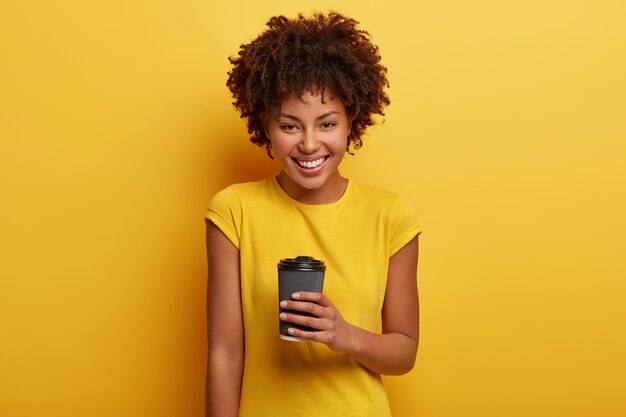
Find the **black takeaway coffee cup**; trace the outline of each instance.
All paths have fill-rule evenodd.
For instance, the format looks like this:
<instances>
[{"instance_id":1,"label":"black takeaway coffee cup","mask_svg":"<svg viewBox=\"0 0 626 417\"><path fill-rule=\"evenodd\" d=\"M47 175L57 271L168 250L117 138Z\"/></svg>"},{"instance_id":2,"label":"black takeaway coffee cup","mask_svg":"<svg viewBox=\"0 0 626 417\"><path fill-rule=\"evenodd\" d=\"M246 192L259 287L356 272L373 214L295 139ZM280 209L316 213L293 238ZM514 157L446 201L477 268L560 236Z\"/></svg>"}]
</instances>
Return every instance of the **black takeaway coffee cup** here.
<instances>
[{"instance_id":1,"label":"black takeaway coffee cup","mask_svg":"<svg viewBox=\"0 0 626 417\"><path fill-rule=\"evenodd\" d=\"M309 256L299 256L295 258L281 259L278 264L279 303L284 300L292 300L292 294L299 291L322 292L325 272L326 267L323 261L315 259ZM314 331L315 329L300 325L280 320L280 338L292 341L302 341L302 339L289 335L288 330L291 327L307 331ZM312 316L308 313L284 309L279 307L279 311L294 314Z\"/></svg>"}]
</instances>

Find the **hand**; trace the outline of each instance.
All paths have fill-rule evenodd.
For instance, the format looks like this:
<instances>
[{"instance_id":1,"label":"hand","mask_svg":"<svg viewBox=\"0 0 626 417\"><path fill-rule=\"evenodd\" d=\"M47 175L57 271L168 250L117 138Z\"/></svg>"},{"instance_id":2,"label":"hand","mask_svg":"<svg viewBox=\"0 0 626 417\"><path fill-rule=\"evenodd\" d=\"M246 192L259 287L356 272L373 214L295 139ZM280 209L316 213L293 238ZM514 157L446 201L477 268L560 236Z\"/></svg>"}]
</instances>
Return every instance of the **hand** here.
<instances>
[{"instance_id":1,"label":"hand","mask_svg":"<svg viewBox=\"0 0 626 417\"><path fill-rule=\"evenodd\" d=\"M281 308L304 312L311 314L315 317L297 315L284 312L280 314L280 320L302 325L317 329L319 331L305 331L294 328L289 328L289 334L293 336L308 340L326 344L331 350L341 352L348 352L352 350L351 343L353 339L352 335L354 327L345 321L340 313L328 298L322 294L317 292L297 292L292 295L293 300L283 300L280 304Z\"/></svg>"}]
</instances>

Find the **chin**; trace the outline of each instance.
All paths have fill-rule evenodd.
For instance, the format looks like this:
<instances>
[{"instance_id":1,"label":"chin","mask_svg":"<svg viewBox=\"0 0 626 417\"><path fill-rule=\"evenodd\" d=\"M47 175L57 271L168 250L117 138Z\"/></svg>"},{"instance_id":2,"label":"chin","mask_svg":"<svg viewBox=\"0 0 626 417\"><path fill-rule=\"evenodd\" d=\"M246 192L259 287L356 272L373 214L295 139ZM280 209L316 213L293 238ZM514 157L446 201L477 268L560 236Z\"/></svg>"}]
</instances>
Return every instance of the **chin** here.
<instances>
[{"instance_id":1,"label":"chin","mask_svg":"<svg viewBox=\"0 0 626 417\"><path fill-rule=\"evenodd\" d=\"M319 178L314 178L316 179L294 181L300 187L307 190L311 191L319 189L323 187L327 182L327 180Z\"/></svg>"}]
</instances>

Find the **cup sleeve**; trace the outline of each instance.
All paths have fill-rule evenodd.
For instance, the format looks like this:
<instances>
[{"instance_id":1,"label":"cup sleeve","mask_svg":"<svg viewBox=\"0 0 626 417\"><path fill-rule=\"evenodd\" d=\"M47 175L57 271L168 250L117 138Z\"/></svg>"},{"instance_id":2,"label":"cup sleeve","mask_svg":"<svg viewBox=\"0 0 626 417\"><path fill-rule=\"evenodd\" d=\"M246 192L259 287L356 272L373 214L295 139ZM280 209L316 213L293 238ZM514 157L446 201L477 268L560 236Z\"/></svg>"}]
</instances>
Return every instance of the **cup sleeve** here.
<instances>
[{"instance_id":1,"label":"cup sleeve","mask_svg":"<svg viewBox=\"0 0 626 417\"><path fill-rule=\"evenodd\" d=\"M414 208L404 197L396 196L389 215L389 219L388 228L390 240L389 249L389 257L391 257L401 249L415 237L421 233L421 228L417 220Z\"/></svg>"},{"instance_id":2,"label":"cup sleeve","mask_svg":"<svg viewBox=\"0 0 626 417\"><path fill-rule=\"evenodd\" d=\"M221 231L233 244L239 250L240 239L241 213L241 203L235 191L232 186L218 192L211 200L205 214L205 219L216 225Z\"/></svg>"}]
</instances>

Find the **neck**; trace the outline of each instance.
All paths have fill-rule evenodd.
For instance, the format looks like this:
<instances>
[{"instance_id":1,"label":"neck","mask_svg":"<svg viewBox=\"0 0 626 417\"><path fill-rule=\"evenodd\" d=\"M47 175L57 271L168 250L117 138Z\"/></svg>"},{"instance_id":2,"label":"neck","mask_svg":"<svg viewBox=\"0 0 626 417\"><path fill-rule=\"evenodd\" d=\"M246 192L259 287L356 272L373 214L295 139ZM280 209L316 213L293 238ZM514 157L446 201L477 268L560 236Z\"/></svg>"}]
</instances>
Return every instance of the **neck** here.
<instances>
[{"instance_id":1,"label":"neck","mask_svg":"<svg viewBox=\"0 0 626 417\"><path fill-rule=\"evenodd\" d=\"M281 173L276 177L277 181L283 190L293 199L304 204L315 205L330 204L339 200L345 192L349 181L338 173L331 178L320 188L305 188L296 183L289 177L285 173L281 171Z\"/></svg>"}]
</instances>

